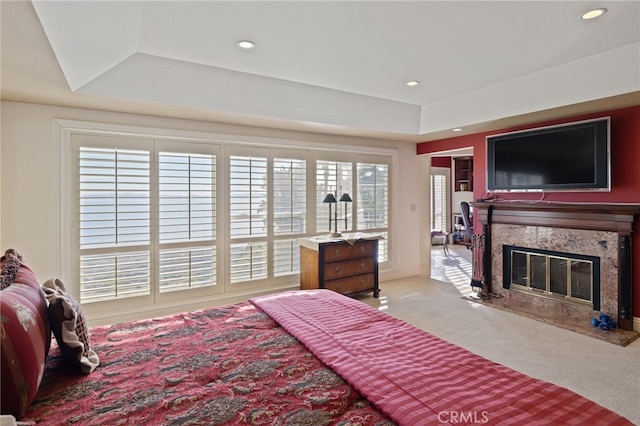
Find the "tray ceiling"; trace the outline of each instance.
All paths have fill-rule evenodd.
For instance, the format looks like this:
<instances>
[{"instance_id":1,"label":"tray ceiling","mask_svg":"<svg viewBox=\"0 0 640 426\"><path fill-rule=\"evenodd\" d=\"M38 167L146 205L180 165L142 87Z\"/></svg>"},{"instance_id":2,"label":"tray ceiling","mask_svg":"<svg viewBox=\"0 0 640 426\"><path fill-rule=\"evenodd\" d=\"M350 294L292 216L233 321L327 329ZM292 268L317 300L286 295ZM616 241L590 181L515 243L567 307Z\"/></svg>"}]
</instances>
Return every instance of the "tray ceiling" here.
<instances>
[{"instance_id":1,"label":"tray ceiling","mask_svg":"<svg viewBox=\"0 0 640 426\"><path fill-rule=\"evenodd\" d=\"M423 135L640 91L640 1L597 3L609 11L596 21L582 21L579 16L595 3L576 1L532 2L438 1L341 1L329 2L113 1L33 1L33 9L3 1L3 74L7 60L10 84L15 57L5 57L5 25L7 13L41 24L29 31L45 34L69 94L82 98L120 99L127 105L138 103L156 108L182 108L200 118L206 111L217 117L252 116L257 124L301 123L321 131L340 128L412 136ZM257 44L251 51L238 48L235 42L247 39ZM413 88L405 84L413 79L421 83ZM9 86L7 95L20 90ZM9 35L8 43L20 43Z\"/></svg>"}]
</instances>

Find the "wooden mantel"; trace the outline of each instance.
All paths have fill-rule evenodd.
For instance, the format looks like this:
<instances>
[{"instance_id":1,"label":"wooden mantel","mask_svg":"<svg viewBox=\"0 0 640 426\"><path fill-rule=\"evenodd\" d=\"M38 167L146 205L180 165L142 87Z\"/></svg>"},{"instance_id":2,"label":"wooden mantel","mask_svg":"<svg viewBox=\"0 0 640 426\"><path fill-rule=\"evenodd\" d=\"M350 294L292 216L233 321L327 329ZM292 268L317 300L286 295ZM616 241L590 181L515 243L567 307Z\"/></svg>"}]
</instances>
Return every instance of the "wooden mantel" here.
<instances>
[{"instance_id":1,"label":"wooden mantel","mask_svg":"<svg viewBox=\"0 0 640 426\"><path fill-rule=\"evenodd\" d=\"M636 216L640 214L640 204L611 204L577 203L529 202L476 202L472 203L475 217L479 217L480 222L483 226L492 223L513 224L594 230L600 230L617 232L624 235L630 235L635 229Z\"/></svg>"},{"instance_id":2,"label":"wooden mantel","mask_svg":"<svg viewBox=\"0 0 640 426\"><path fill-rule=\"evenodd\" d=\"M613 232L618 234L617 254L618 308L618 323L620 328L633 331L633 283L632 234L638 231L638 218L640 214L640 204L555 203L551 202L530 202L518 201L484 202L473 202L474 218L480 222L485 243L483 253L483 294L492 293L492 273L491 258L494 254L492 247L492 226L497 224L555 228L564 228L580 230ZM502 247L496 247L496 254L501 255ZM504 271L495 271L501 275Z\"/></svg>"}]
</instances>

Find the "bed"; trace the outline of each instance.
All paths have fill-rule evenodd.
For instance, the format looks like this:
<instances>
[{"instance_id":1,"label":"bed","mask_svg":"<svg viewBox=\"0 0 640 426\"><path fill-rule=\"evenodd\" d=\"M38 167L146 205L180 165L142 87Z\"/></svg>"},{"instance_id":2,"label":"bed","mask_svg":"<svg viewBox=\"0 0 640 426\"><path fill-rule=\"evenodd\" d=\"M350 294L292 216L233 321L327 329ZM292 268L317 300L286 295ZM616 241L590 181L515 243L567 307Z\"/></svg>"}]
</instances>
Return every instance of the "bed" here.
<instances>
[{"instance_id":1,"label":"bed","mask_svg":"<svg viewBox=\"0 0 640 426\"><path fill-rule=\"evenodd\" d=\"M91 343L100 360L100 366L88 375L79 374L76 366L68 363L54 341L48 356L41 385L23 420L50 425L61 424L104 425L210 425L233 424L273 425L377 425L485 424L544 425L554 424L631 425L626 419L564 388L532 378L473 354L358 301L327 290L285 292L252 299L248 302L151 319L90 329Z\"/></svg>"}]
</instances>

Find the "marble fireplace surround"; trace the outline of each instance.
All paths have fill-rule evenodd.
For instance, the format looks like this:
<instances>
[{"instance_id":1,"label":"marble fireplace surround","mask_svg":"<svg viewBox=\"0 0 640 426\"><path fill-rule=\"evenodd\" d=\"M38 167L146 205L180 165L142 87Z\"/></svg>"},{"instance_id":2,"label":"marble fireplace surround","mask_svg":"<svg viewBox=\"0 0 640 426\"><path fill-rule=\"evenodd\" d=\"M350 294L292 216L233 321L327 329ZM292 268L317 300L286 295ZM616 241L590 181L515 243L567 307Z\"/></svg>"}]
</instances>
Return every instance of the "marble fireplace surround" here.
<instances>
[{"instance_id":1,"label":"marble fireplace surround","mask_svg":"<svg viewBox=\"0 0 640 426\"><path fill-rule=\"evenodd\" d=\"M593 204L530 202L475 202L473 207L480 220L485 238L485 259L484 266L485 280L490 286L490 292L499 296L490 298L486 303L504 309L622 345L626 345L640 334L633 330L633 314L632 310L631 239L636 218L640 212L640 205L620 204ZM511 290L503 288L503 245L507 245L600 257L600 311L595 311L588 307L567 303L553 298L541 297L533 293ZM619 322L620 329L610 332L592 328L590 321L601 312L609 314Z\"/></svg>"}]
</instances>

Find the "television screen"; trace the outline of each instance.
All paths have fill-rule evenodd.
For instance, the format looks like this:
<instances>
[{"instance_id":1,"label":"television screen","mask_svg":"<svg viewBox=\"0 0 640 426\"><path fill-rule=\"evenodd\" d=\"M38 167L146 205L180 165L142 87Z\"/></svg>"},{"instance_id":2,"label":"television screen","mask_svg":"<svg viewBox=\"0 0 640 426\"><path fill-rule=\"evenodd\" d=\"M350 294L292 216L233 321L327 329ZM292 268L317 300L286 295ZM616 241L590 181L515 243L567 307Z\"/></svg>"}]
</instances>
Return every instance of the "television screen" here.
<instances>
[{"instance_id":1,"label":"television screen","mask_svg":"<svg viewBox=\"0 0 640 426\"><path fill-rule=\"evenodd\" d=\"M610 162L609 117L496 135L487 137L487 191L537 191L610 190Z\"/></svg>"}]
</instances>

